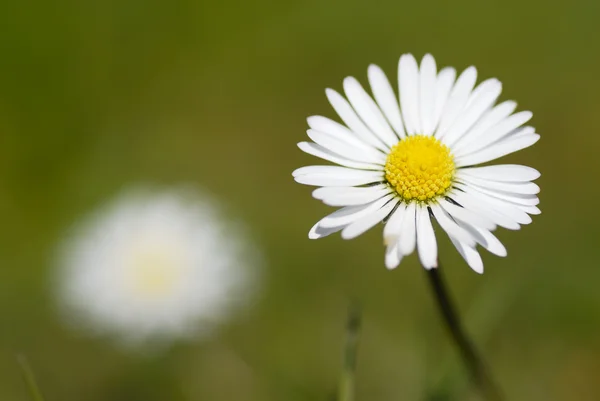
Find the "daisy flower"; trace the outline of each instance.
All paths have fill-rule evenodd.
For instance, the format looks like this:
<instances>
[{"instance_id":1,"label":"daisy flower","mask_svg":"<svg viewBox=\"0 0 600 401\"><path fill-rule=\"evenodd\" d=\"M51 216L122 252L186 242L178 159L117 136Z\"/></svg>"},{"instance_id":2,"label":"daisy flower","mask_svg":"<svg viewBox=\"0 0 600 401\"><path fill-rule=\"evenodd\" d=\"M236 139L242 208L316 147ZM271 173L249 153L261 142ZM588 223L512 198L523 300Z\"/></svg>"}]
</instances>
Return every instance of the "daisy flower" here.
<instances>
[{"instance_id":1,"label":"daisy flower","mask_svg":"<svg viewBox=\"0 0 600 401\"><path fill-rule=\"evenodd\" d=\"M69 321L101 333L119 337L126 343L134 343L151 338L162 341L208 333L229 316L233 310L247 300L253 283L255 258L239 228L225 222L210 199L187 191L152 193L137 190L125 193L90 219L80 224L61 249L58 286L61 304L66 310Z\"/></svg>"},{"instance_id":2,"label":"daisy flower","mask_svg":"<svg viewBox=\"0 0 600 401\"><path fill-rule=\"evenodd\" d=\"M540 176L539 172L527 166L504 164L475 167L535 144L539 138L532 126L523 126L532 118L530 111L515 112L516 102L510 101L495 104L503 86L496 78L486 80L476 86L477 70L470 66L458 76L454 68L447 67L438 71L433 56L425 54L419 66L413 55L405 54L400 58L398 72L399 96L395 92L383 71L374 64L367 69L372 98L354 77L348 77L342 82L346 98L330 88L326 90L327 98L344 124L319 116L309 117L307 134L312 141L297 144L304 152L339 165L309 166L296 169L292 175L298 183L321 187L313 191L313 197L331 206L342 207L314 224L308 238L315 239L340 231L343 239L355 238L384 220L385 265L391 269L399 265L403 257L417 249L421 263L426 269L437 268L437 243L432 220L436 220L470 267L478 273L483 273L483 264L477 248L477 244L499 256L506 256L506 249L491 232L498 226L513 230L532 221L530 215L539 214L537 193L541 190L533 181Z\"/></svg>"}]
</instances>

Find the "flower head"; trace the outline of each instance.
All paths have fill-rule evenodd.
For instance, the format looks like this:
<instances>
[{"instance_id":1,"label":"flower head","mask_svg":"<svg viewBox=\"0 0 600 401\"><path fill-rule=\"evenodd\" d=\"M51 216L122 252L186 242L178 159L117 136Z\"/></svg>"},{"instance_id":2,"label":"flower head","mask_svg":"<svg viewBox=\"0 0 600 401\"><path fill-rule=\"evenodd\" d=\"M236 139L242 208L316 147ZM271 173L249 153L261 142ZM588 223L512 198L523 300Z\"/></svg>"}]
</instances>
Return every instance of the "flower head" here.
<instances>
[{"instance_id":1,"label":"flower head","mask_svg":"<svg viewBox=\"0 0 600 401\"><path fill-rule=\"evenodd\" d=\"M383 71L373 64L368 68L368 77L373 96L369 95L355 78L347 77L343 84L346 98L330 88L326 90L327 97L344 124L319 116L308 117L308 135L313 142L302 142L297 145L305 152L340 166L310 166L297 169L293 174L297 182L320 187L313 192L313 196L328 205L342 207L319 221L309 232L309 238L316 239L341 231L342 238L349 239L358 236L382 221L387 221L383 233L386 249L385 263L388 268L394 268L417 248L421 264L428 269L437 267L437 244L432 220L436 220L472 269L483 273L483 263L476 248L478 244L499 256L506 256L506 249L491 232L498 226L514 230L532 221L529 215L541 213L537 207L539 187L531 181L541 176L534 168L518 165L497 165L473 167L533 145L539 138L533 127L523 126L533 115L527 111L515 113L516 103L510 100L495 105L503 87L497 79L488 79L476 86L477 70L470 66L457 77L455 69L447 67L438 71L433 57L427 54L419 65L411 54L400 57L398 74L399 97L394 91Z\"/></svg>"},{"instance_id":2,"label":"flower head","mask_svg":"<svg viewBox=\"0 0 600 401\"><path fill-rule=\"evenodd\" d=\"M225 222L212 202L206 197L186 191L165 192L156 194L140 191L132 191L123 195L89 220L82 223L61 249L59 287L61 300L72 321L100 332L119 336L125 342L138 342L149 338L163 340L208 333L246 299L252 286L254 254L249 249L239 228Z\"/></svg>"}]
</instances>

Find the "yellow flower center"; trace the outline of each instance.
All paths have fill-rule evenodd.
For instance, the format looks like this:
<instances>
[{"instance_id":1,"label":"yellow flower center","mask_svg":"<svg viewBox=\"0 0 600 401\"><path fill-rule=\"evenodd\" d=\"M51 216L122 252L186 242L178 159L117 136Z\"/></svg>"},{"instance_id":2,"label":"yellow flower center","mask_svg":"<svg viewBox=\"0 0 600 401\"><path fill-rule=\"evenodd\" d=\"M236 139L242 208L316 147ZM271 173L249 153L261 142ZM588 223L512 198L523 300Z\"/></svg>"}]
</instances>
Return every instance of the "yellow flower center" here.
<instances>
[{"instance_id":1,"label":"yellow flower center","mask_svg":"<svg viewBox=\"0 0 600 401\"><path fill-rule=\"evenodd\" d=\"M385 177L387 181L397 192L400 197L406 201L423 201L427 202L446 193L452 184L456 168L449 148L434 137L423 135L413 135L402 140L392 148L387 158L385 166Z\"/></svg>"},{"instance_id":2,"label":"yellow flower center","mask_svg":"<svg viewBox=\"0 0 600 401\"><path fill-rule=\"evenodd\" d=\"M171 294L175 289L181 275L181 262L177 256L176 252L170 249L161 249L161 246L156 249L139 249L134 251L129 263L128 272L130 287L136 295L144 299L157 299Z\"/></svg>"}]
</instances>

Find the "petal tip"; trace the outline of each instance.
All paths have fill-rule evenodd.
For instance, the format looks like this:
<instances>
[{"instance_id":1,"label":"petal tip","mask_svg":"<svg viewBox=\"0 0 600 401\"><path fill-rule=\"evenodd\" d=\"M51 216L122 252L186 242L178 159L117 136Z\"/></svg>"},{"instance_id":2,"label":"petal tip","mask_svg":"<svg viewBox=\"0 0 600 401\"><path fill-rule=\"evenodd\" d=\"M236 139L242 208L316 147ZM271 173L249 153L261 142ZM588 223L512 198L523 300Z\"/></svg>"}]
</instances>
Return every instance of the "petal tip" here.
<instances>
[{"instance_id":1,"label":"petal tip","mask_svg":"<svg viewBox=\"0 0 600 401\"><path fill-rule=\"evenodd\" d=\"M321 237L317 232L319 226L318 223L311 228L308 234L308 238L312 240L318 239Z\"/></svg>"},{"instance_id":2,"label":"petal tip","mask_svg":"<svg viewBox=\"0 0 600 401\"><path fill-rule=\"evenodd\" d=\"M390 263L386 262L385 265L386 269L391 271L395 269L400 265L395 263Z\"/></svg>"},{"instance_id":3,"label":"petal tip","mask_svg":"<svg viewBox=\"0 0 600 401\"><path fill-rule=\"evenodd\" d=\"M480 259L479 261L480 263L469 264L469 267L476 273L482 275L484 272L484 268L483 264Z\"/></svg>"},{"instance_id":4,"label":"petal tip","mask_svg":"<svg viewBox=\"0 0 600 401\"><path fill-rule=\"evenodd\" d=\"M325 93L327 97L327 98L331 100L334 97L338 95L339 95L337 91L331 88L327 88L325 89Z\"/></svg>"},{"instance_id":5,"label":"petal tip","mask_svg":"<svg viewBox=\"0 0 600 401\"><path fill-rule=\"evenodd\" d=\"M377 65L373 63L371 63L368 67L368 74L377 73L383 70Z\"/></svg>"},{"instance_id":6,"label":"petal tip","mask_svg":"<svg viewBox=\"0 0 600 401\"><path fill-rule=\"evenodd\" d=\"M352 76L348 76L344 78L343 83L344 89L347 93L349 89L350 86L350 88L357 85L360 85L357 80L357 79Z\"/></svg>"},{"instance_id":7,"label":"petal tip","mask_svg":"<svg viewBox=\"0 0 600 401\"><path fill-rule=\"evenodd\" d=\"M423 56L422 60L422 64L424 62L428 63L435 62L435 59L431 53L427 53Z\"/></svg>"},{"instance_id":8,"label":"petal tip","mask_svg":"<svg viewBox=\"0 0 600 401\"><path fill-rule=\"evenodd\" d=\"M341 233L341 238L345 240L350 240L356 237L355 236L354 234L350 233L344 229Z\"/></svg>"}]
</instances>

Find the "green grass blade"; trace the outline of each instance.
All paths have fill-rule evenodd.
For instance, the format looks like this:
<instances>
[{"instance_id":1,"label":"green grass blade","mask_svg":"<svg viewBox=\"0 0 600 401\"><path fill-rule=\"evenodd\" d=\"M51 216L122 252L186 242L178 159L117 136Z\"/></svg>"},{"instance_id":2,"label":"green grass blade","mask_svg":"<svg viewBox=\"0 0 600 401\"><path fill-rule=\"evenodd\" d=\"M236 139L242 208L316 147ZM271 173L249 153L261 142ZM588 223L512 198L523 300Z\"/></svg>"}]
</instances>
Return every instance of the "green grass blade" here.
<instances>
[{"instance_id":1,"label":"green grass blade","mask_svg":"<svg viewBox=\"0 0 600 401\"><path fill-rule=\"evenodd\" d=\"M23 355L17 355L16 358L25 382L30 394L33 401L44 401L44 398L35 379L35 377L26 357Z\"/></svg>"}]
</instances>

